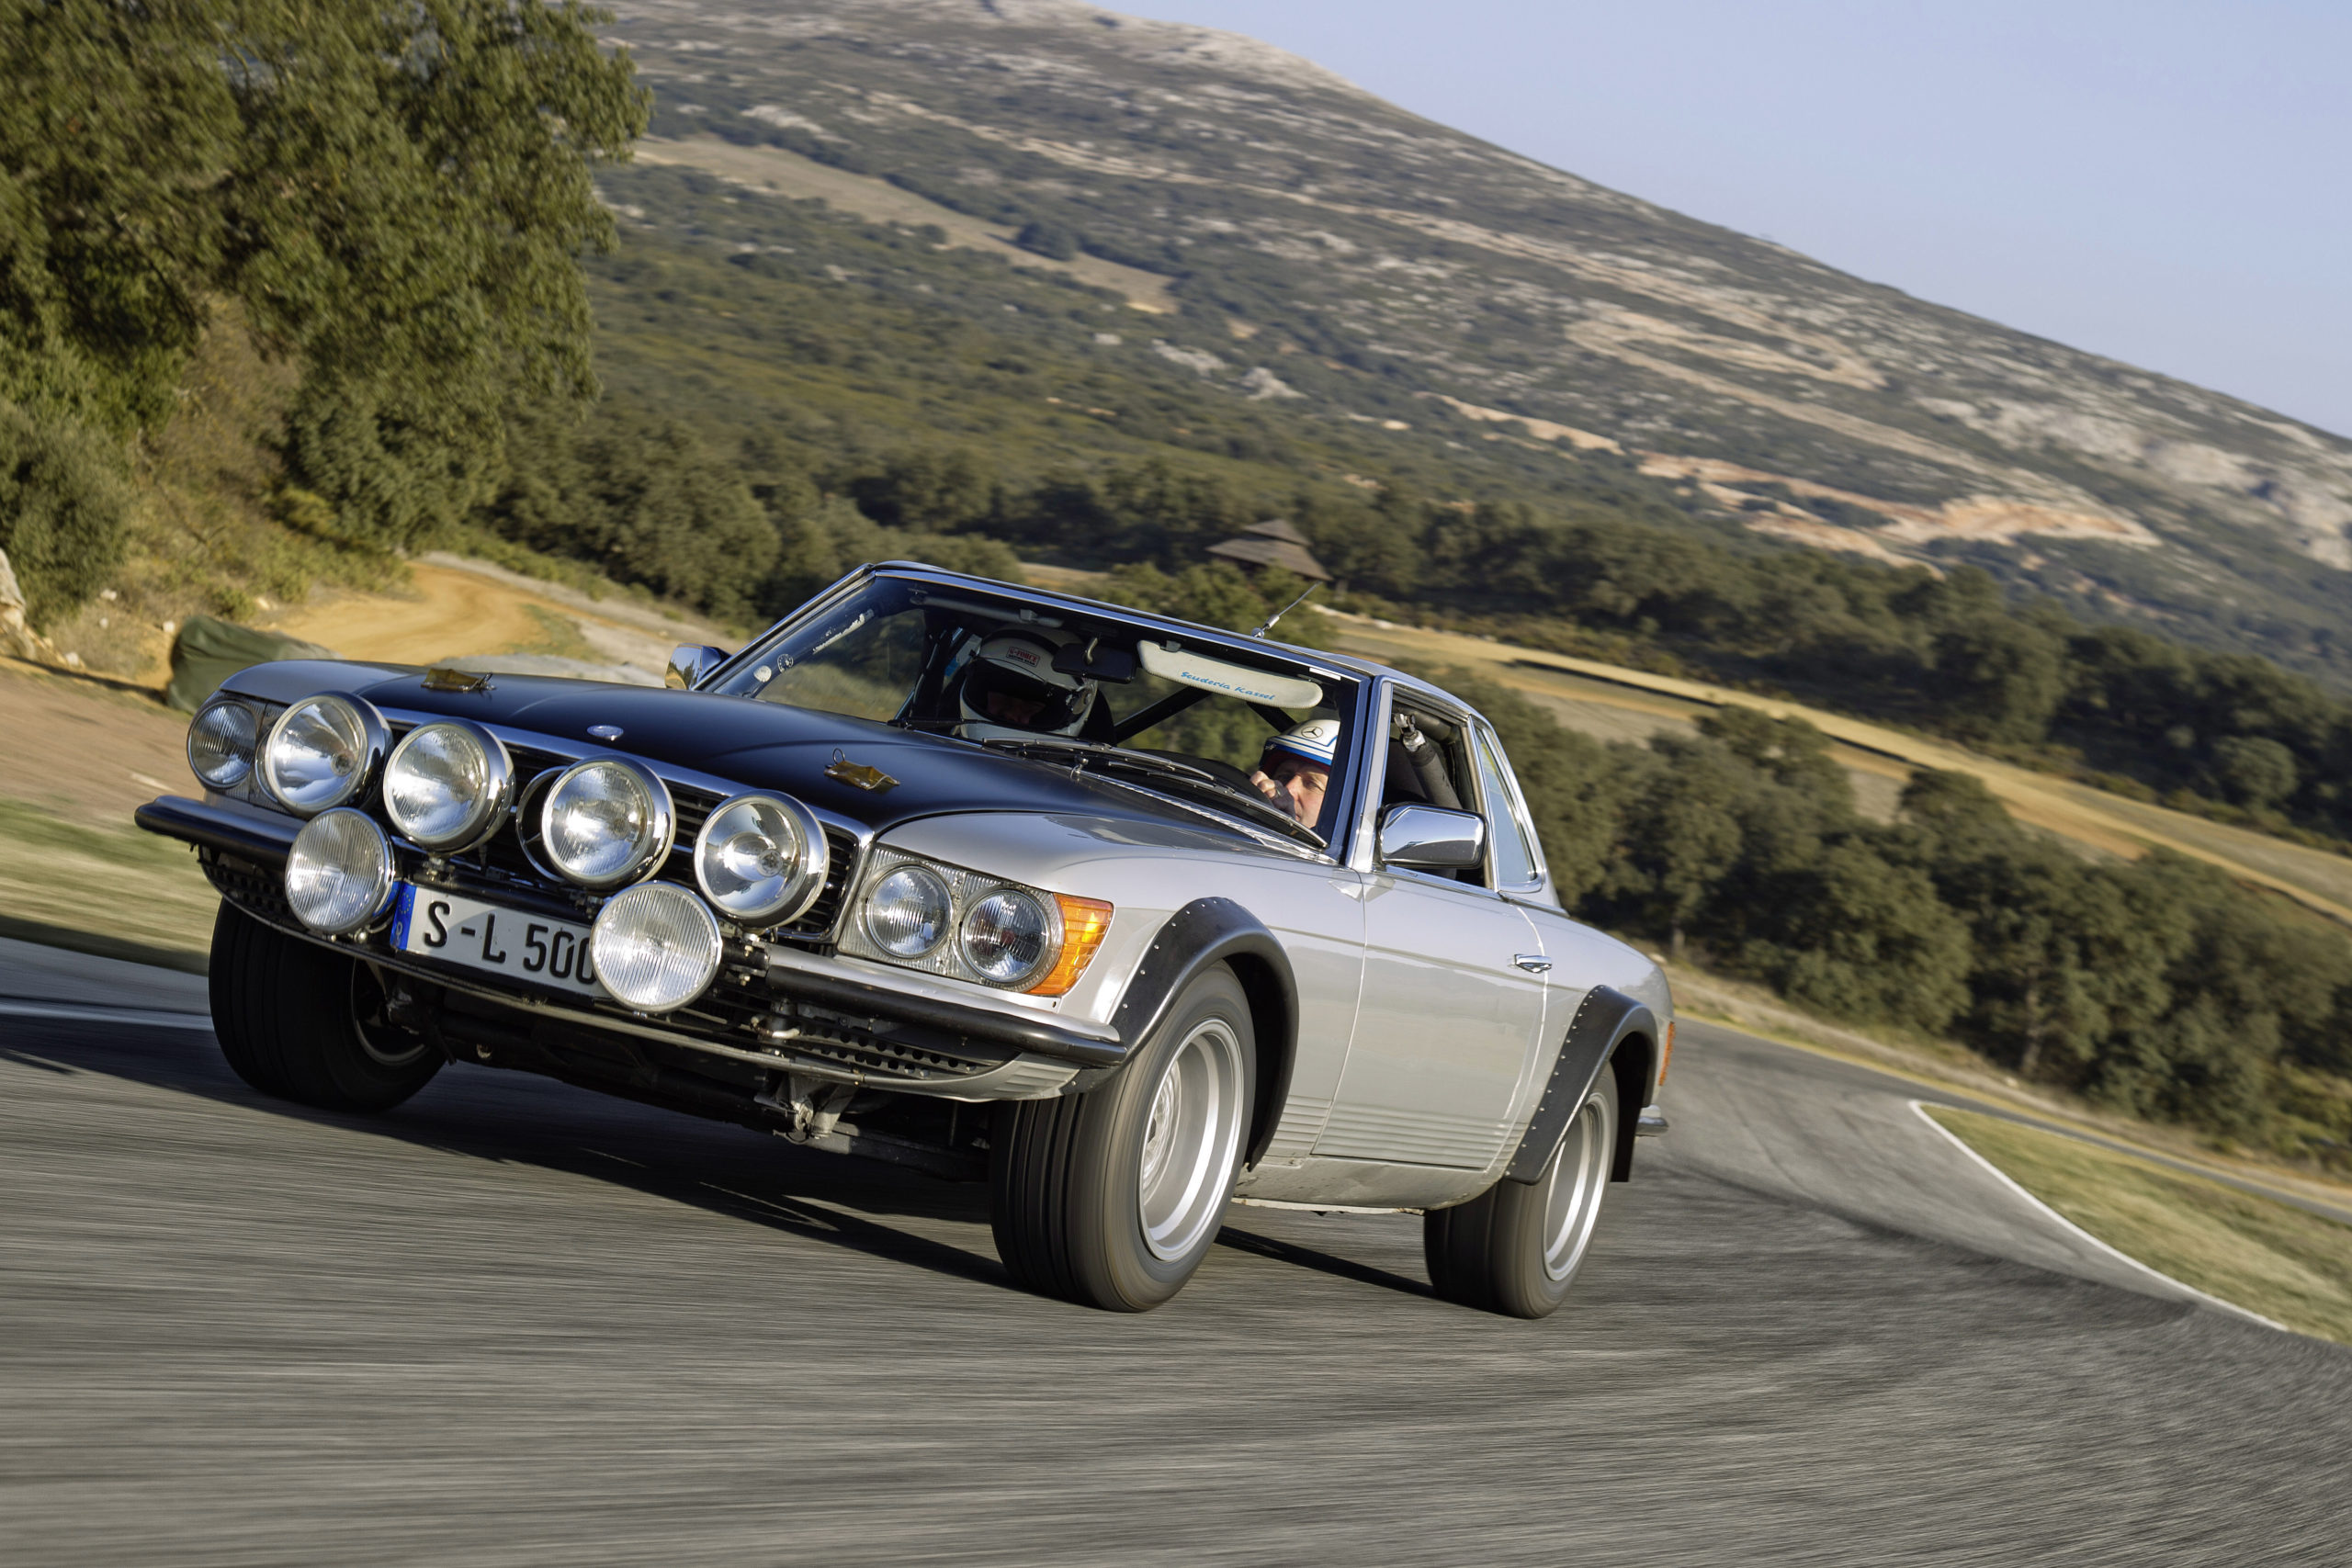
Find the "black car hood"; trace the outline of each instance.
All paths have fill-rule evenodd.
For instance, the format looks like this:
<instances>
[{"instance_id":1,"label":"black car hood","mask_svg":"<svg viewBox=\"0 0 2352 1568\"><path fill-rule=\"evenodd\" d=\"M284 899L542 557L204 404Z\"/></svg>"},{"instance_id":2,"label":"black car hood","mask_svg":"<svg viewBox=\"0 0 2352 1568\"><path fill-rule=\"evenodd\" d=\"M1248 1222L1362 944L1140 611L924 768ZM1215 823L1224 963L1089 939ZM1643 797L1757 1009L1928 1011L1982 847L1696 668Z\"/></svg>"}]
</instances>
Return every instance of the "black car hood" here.
<instances>
[{"instance_id":1,"label":"black car hood","mask_svg":"<svg viewBox=\"0 0 2352 1568\"><path fill-rule=\"evenodd\" d=\"M461 718L542 735L582 752L613 751L699 772L751 788L782 791L880 831L916 818L955 812L1015 810L1176 822L1196 830L1209 824L1199 814L1061 767L864 720L742 697L543 677L495 674L486 693L425 690L420 668L303 660L254 666L230 679L224 689L284 704L326 690L348 693L384 708ZM835 752L899 781L874 792L827 775ZM616 726L622 734L609 740L589 735L590 726Z\"/></svg>"}]
</instances>

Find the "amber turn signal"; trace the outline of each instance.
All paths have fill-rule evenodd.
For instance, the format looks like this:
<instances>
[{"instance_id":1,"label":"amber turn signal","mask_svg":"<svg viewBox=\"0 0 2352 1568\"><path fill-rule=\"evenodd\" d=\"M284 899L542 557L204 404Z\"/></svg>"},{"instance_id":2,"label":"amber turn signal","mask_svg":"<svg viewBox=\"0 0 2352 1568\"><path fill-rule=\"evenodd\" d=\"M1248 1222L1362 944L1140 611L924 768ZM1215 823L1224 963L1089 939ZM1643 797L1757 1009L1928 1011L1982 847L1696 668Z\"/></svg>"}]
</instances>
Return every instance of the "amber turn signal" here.
<instances>
[{"instance_id":1,"label":"amber turn signal","mask_svg":"<svg viewBox=\"0 0 2352 1568\"><path fill-rule=\"evenodd\" d=\"M1031 994L1047 997L1061 997L1072 988L1085 971L1106 935L1114 907L1110 903L1055 893L1063 926L1063 942L1056 963L1036 983L1024 988Z\"/></svg>"}]
</instances>

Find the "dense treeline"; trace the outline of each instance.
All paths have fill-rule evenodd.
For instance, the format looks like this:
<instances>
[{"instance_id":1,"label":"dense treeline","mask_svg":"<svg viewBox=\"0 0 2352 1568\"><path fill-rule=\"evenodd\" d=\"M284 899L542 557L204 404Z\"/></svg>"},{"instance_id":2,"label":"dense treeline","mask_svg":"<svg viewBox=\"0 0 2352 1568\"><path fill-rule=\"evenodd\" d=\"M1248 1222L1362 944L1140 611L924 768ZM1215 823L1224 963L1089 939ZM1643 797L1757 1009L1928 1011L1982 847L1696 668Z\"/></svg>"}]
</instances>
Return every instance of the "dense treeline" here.
<instances>
[{"instance_id":1,"label":"dense treeline","mask_svg":"<svg viewBox=\"0 0 2352 1568\"><path fill-rule=\"evenodd\" d=\"M1563 728L1524 697L1450 671L1440 678L1495 719L1524 784L1565 897L1579 915L1678 947L1695 944L1724 968L1766 982L1792 999L1832 1016L1954 1036L2018 1076L2064 1088L2121 1110L2338 1159L2352 1138L2352 1105L2340 1078L2352 1074L2352 939L2239 887L2217 870L2160 852L2132 863L2096 864L2022 829L1972 776L1922 771L1905 788L1898 822L1876 825L1857 816L1846 778L1812 727L1732 708L1702 719L1699 737L1657 737L1647 748L1601 743Z\"/></svg>"},{"instance_id":2,"label":"dense treeline","mask_svg":"<svg viewBox=\"0 0 2352 1568\"><path fill-rule=\"evenodd\" d=\"M797 466L752 446L725 463L691 430L676 421L607 402L582 423L560 412L535 412L517 418L502 483L471 514L472 520L528 548L585 561L618 582L638 584L738 624L775 618L865 560L913 558L988 576L1018 580L1018 562L1008 546L982 536L944 536L912 527L885 526L841 496L822 494Z\"/></svg>"}]
</instances>

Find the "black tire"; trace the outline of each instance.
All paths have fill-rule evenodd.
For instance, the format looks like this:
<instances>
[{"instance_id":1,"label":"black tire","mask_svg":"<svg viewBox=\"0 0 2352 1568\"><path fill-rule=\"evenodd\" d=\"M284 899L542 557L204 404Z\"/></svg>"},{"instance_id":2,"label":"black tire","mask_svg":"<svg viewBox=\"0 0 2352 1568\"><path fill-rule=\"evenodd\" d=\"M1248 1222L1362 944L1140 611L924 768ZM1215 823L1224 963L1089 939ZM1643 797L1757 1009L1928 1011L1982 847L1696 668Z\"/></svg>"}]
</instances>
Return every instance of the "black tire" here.
<instances>
[{"instance_id":1,"label":"black tire","mask_svg":"<svg viewBox=\"0 0 2352 1568\"><path fill-rule=\"evenodd\" d=\"M411 1098L433 1077L444 1060L423 1039L390 1025L382 1017L383 995L375 973L356 960L277 930L224 901L217 917L209 965L209 998L217 1039L229 1064L243 1081L263 1094L328 1111L373 1113L387 1111Z\"/></svg>"},{"instance_id":2,"label":"black tire","mask_svg":"<svg viewBox=\"0 0 2352 1568\"><path fill-rule=\"evenodd\" d=\"M1188 983L1135 1057L1112 1079L1084 1095L1006 1104L991 1137L992 1224L1000 1254L1016 1281L1043 1294L1113 1311L1145 1312L1172 1297L1193 1273L1216 1238L1250 1123L1257 1058L1247 998L1229 968L1217 964Z\"/></svg>"},{"instance_id":3,"label":"black tire","mask_svg":"<svg viewBox=\"0 0 2352 1568\"><path fill-rule=\"evenodd\" d=\"M1425 1215L1425 1252L1431 1283L1438 1296L1462 1305L1531 1319L1544 1317L1560 1306L1584 1258L1604 1207L1619 1123L1619 1099L1614 1072L1605 1066L1537 1182L1530 1185L1504 1179L1472 1201Z\"/></svg>"}]
</instances>

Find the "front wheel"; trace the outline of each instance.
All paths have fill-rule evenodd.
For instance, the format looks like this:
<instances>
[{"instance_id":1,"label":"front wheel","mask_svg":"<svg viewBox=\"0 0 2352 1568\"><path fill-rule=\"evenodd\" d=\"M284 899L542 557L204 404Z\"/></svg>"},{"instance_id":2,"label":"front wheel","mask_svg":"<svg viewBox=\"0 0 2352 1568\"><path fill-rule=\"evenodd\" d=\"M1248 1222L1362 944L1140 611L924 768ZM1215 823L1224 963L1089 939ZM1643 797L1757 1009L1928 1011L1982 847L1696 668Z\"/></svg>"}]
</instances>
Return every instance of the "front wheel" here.
<instances>
[{"instance_id":1,"label":"front wheel","mask_svg":"<svg viewBox=\"0 0 2352 1568\"><path fill-rule=\"evenodd\" d=\"M1038 1292L1114 1311L1147 1311L1171 1297L1196 1269L1216 1237L1238 1170L1254 1088L1255 1047L1246 995L1229 969L1218 964L1190 982L1127 1067L1102 1087L1083 1095L1005 1105L991 1143L992 1224L1000 1255L1016 1280Z\"/></svg>"},{"instance_id":2,"label":"front wheel","mask_svg":"<svg viewBox=\"0 0 2352 1568\"><path fill-rule=\"evenodd\" d=\"M1605 1065L1543 1173L1532 1185L1504 1179L1471 1202L1427 1213L1424 1224L1425 1252L1431 1282L1438 1296L1460 1304L1531 1319L1546 1316L1561 1304L1596 1229L1610 1180L1619 1119L1619 1098L1612 1068Z\"/></svg>"},{"instance_id":3,"label":"front wheel","mask_svg":"<svg viewBox=\"0 0 2352 1568\"><path fill-rule=\"evenodd\" d=\"M230 1066L247 1084L262 1093L327 1111L380 1113L408 1100L435 1075L443 1060L422 1038L391 1025L384 1015L385 995L376 974L361 962L283 932L224 901L217 917L209 965L209 996L217 1039Z\"/></svg>"}]
</instances>

